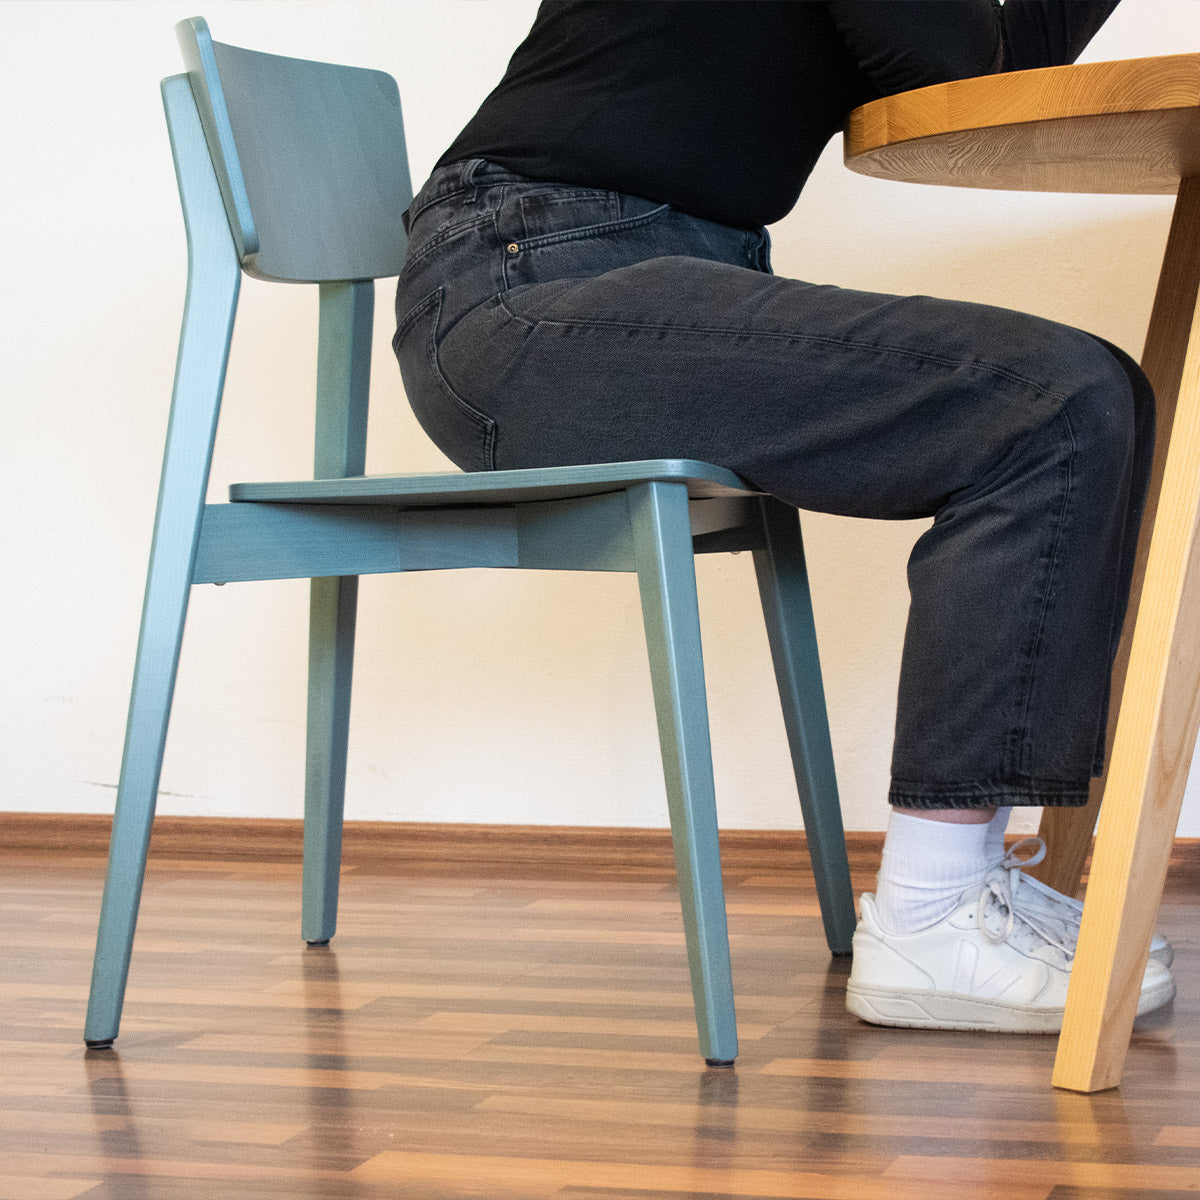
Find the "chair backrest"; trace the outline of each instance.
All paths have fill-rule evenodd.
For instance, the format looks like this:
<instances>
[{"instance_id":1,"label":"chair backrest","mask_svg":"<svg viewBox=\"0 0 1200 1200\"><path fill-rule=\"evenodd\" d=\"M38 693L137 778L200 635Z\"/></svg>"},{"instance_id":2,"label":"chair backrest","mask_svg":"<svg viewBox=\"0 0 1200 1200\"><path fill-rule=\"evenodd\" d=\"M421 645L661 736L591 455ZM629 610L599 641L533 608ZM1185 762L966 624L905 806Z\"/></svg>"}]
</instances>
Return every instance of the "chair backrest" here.
<instances>
[{"instance_id":1,"label":"chair backrest","mask_svg":"<svg viewBox=\"0 0 1200 1200\"><path fill-rule=\"evenodd\" d=\"M383 72L265 54L213 42L203 18L191 18L176 26L187 69L243 269L257 278L291 282L318 282L380 278L399 274L407 245L401 216L413 198L396 81Z\"/></svg>"}]
</instances>

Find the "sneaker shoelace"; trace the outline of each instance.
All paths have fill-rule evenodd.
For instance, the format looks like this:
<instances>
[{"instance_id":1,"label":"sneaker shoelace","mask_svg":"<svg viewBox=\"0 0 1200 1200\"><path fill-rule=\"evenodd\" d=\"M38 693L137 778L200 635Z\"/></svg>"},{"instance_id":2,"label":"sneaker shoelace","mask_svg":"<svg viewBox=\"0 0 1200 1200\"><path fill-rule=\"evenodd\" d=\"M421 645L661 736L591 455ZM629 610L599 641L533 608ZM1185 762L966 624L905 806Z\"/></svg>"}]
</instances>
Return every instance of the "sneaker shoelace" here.
<instances>
[{"instance_id":1,"label":"sneaker shoelace","mask_svg":"<svg viewBox=\"0 0 1200 1200\"><path fill-rule=\"evenodd\" d=\"M1072 902L1070 898L1056 893L1048 895L1036 885L1036 880L1024 874L1024 868L1039 864L1046 857L1046 844L1039 836L1029 836L1018 841L1010 848L998 866L1010 873L1014 898L1020 893L1022 910L1032 910L1038 913L1041 921L1057 928L1060 936L1072 941L1077 940L1082 916L1082 906Z\"/></svg>"},{"instance_id":2,"label":"sneaker shoelace","mask_svg":"<svg viewBox=\"0 0 1200 1200\"><path fill-rule=\"evenodd\" d=\"M1021 879L1020 867L1015 865L1000 868L986 880L980 894L978 913L978 925L985 938L995 944L1006 942L1025 953L1033 954L1048 948L1054 952L1051 957L1059 959L1061 965L1067 965L1074 959L1075 939L1062 923L1038 911L1019 906L1016 901Z\"/></svg>"},{"instance_id":3,"label":"sneaker shoelace","mask_svg":"<svg viewBox=\"0 0 1200 1200\"><path fill-rule=\"evenodd\" d=\"M1055 928L1057 936L1054 940L1060 944L1067 943L1073 948L1079 937L1084 905L1074 898L1049 889L1033 876L1024 874L1023 869L1040 863L1046 857L1046 843L1038 836L1028 836L1014 843L997 866L1009 872L1012 896L1015 900L1020 894L1019 905L1023 916L1035 913L1041 926ZM1156 931L1153 937L1152 948L1170 953L1170 944ZM1171 961L1168 956L1163 962L1166 966Z\"/></svg>"},{"instance_id":4,"label":"sneaker shoelace","mask_svg":"<svg viewBox=\"0 0 1200 1200\"><path fill-rule=\"evenodd\" d=\"M1045 859L1046 852L1046 844L1040 837L1032 835L1019 840L1010 847L999 865L1006 869L1017 868L1019 869L1036 865ZM1028 851L1027 855L1023 855L1022 851Z\"/></svg>"}]
</instances>

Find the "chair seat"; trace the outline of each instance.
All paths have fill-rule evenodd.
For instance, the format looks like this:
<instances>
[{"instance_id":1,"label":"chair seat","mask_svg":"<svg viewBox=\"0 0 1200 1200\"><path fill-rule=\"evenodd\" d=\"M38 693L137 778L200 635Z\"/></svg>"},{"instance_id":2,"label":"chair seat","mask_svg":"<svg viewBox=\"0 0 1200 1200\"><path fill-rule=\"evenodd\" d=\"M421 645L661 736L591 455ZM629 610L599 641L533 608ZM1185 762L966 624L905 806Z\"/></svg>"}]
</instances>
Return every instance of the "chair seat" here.
<instances>
[{"instance_id":1,"label":"chair seat","mask_svg":"<svg viewBox=\"0 0 1200 1200\"><path fill-rule=\"evenodd\" d=\"M685 482L691 499L706 499L761 494L732 471L702 461L682 459L655 459L627 462L471 473L459 472L364 476L281 482L248 482L231 485L230 501L299 502L310 504L394 504L407 508L556 499L605 494L621 490L635 482Z\"/></svg>"}]
</instances>

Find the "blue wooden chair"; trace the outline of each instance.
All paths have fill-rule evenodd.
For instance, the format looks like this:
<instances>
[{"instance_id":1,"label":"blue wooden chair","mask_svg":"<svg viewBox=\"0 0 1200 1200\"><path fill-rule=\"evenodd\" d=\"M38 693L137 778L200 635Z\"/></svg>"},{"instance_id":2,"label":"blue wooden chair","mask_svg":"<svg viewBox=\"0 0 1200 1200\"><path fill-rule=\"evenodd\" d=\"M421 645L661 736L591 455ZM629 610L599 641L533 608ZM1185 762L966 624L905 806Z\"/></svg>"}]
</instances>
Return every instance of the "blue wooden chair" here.
<instances>
[{"instance_id":1,"label":"blue wooden chair","mask_svg":"<svg viewBox=\"0 0 1200 1200\"><path fill-rule=\"evenodd\" d=\"M829 945L836 954L850 951L854 912L799 526L796 511L755 491L729 470L696 461L662 460L467 474L363 476L374 280L399 274L406 244L400 217L412 198L396 82L380 72L273 56L214 43L202 18L178 25L187 73L164 80L163 92L190 248L187 295L85 1033L89 1047L110 1046L118 1032L188 597L192 584L289 578L312 578L302 934L309 943L325 943L335 933L357 580L358 574L471 567L633 571L639 579L701 1049L709 1063L730 1063L737 1047L702 661L693 553L750 549L753 555ZM320 295L315 480L235 485L229 503L205 505L211 455L242 271L261 279L316 284Z\"/></svg>"}]
</instances>

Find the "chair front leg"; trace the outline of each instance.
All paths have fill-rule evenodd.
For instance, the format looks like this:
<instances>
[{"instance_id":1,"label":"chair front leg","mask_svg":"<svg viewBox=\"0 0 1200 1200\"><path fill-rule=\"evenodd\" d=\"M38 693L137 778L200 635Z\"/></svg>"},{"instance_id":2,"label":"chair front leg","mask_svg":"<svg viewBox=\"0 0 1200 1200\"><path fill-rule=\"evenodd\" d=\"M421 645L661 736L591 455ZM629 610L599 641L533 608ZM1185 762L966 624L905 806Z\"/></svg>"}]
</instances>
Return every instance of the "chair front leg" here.
<instances>
[{"instance_id":1,"label":"chair front leg","mask_svg":"<svg viewBox=\"0 0 1200 1200\"><path fill-rule=\"evenodd\" d=\"M628 493L637 567L668 800L675 857L701 1051L709 1064L731 1064L738 1054L726 914L720 864L715 799L687 489L685 484L652 482L635 487Z\"/></svg>"},{"instance_id":2,"label":"chair front leg","mask_svg":"<svg viewBox=\"0 0 1200 1200\"><path fill-rule=\"evenodd\" d=\"M767 547L754 552L755 568L797 785L807 840L828 945L834 954L849 954L856 918L805 560L797 511L771 498L763 496L759 503Z\"/></svg>"}]
</instances>

